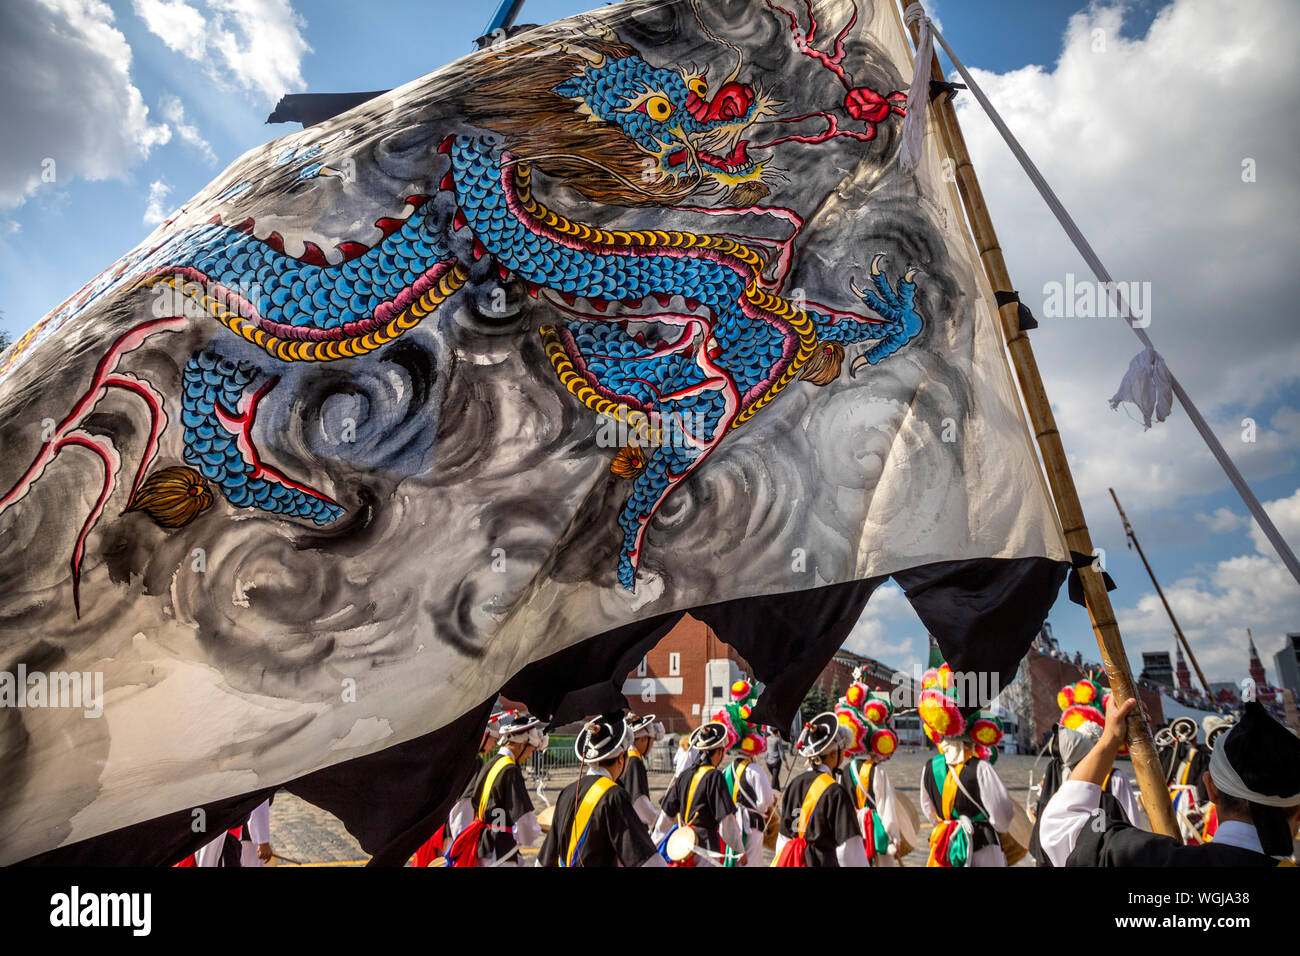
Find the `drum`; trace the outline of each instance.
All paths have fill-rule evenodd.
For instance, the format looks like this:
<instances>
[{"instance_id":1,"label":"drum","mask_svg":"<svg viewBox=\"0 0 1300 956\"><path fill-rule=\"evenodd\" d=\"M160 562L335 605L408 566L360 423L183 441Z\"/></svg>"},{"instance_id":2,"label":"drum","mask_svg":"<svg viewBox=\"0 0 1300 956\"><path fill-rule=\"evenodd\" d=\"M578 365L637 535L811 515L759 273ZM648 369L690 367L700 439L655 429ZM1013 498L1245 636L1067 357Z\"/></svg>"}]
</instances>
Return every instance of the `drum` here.
<instances>
[{"instance_id":1,"label":"drum","mask_svg":"<svg viewBox=\"0 0 1300 956\"><path fill-rule=\"evenodd\" d=\"M1013 806L1014 813L1006 833L999 834L999 838L1008 866L1012 866L1027 855L1032 836L1033 825L1024 807L1017 805Z\"/></svg>"},{"instance_id":2,"label":"drum","mask_svg":"<svg viewBox=\"0 0 1300 956\"><path fill-rule=\"evenodd\" d=\"M777 807L773 806L770 810L767 819L764 831L763 840L763 846L767 849L775 851L779 836L780 830L780 816Z\"/></svg>"},{"instance_id":3,"label":"drum","mask_svg":"<svg viewBox=\"0 0 1300 956\"><path fill-rule=\"evenodd\" d=\"M667 854L670 860L677 863L682 863L692 858L697 844L697 837L695 831L689 826L679 826L669 835L667 843Z\"/></svg>"},{"instance_id":4,"label":"drum","mask_svg":"<svg viewBox=\"0 0 1300 956\"><path fill-rule=\"evenodd\" d=\"M920 825L920 817L918 809L909 797L896 789L895 794L898 811L898 818L900 833L900 841L898 851L898 857L900 861L911 852L914 847L918 845L918 833Z\"/></svg>"},{"instance_id":5,"label":"drum","mask_svg":"<svg viewBox=\"0 0 1300 956\"><path fill-rule=\"evenodd\" d=\"M555 805L549 805L539 811L536 815L537 822L542 833L547 833L551 830L553 823L555 809Z\"/></svg>"},{"instance_id":6,"label":"drum","mask_svg":"<svg viewBox=\"0 0 1300 956\"><path fill-rule=\"evenodd\" d=\"M1021 846L1007 833L998 833L999 842L1003 851L1008 868L1013 866L1027 855L1028 851L1026 847Z\"/></svg>"}]
</instances>

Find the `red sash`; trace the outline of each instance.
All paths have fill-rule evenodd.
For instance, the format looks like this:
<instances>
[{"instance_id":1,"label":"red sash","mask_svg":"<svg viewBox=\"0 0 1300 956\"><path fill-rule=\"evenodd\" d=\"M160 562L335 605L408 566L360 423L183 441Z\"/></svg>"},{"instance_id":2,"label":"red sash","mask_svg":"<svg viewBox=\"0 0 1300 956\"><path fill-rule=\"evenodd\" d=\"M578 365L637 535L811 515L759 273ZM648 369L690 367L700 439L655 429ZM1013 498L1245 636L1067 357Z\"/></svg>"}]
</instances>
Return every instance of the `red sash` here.
<instances>
[{"instance_id":1,"label":"red sash","mask_svg":"<svg viewBox=\"0 0 1300 956\"><path fill-rule=\"evenodd\" d=\"M803 836L796 836L786 842L780 854L771 865L775 867L807 867L806 857L807 843Z\"/></svg>"},{"instance_id":2,"label":"red sash","mask_svg":"<svg viewBox=\"0 0 1300 956\"><path fill-rule=\"evenodd\" d=\"M427 867L432 860L442 855L443 843L445 839L445 823L416 851L413 864L417 867Z\"/></svg>"},{"instance_id":3,"label":"red sash","mask_svg":"<svg viewBox=\"0 0 1300 956\"><path fill-rule=\"evenodd\" d=\"M822 796L829 786L834 785L834 780L829 774L821 773L813 780L801 805L795 836L786 842L781 852L772 862L771 867L807 867L806 853L807 845L805 834L808 823Z\"/></svg>"},{"instance_id":4,"label":"red sash","mask_svg":"<svg viewBox=\"0 0 1300 956\"><path fill-rule=\"evenodd\" d=\"M466 827L453 841L446 854L449 866L476 867L480 865L477 849L480 835L489 828L488 824L481 819L475 818Z\"/></svg>"}]
</instances>

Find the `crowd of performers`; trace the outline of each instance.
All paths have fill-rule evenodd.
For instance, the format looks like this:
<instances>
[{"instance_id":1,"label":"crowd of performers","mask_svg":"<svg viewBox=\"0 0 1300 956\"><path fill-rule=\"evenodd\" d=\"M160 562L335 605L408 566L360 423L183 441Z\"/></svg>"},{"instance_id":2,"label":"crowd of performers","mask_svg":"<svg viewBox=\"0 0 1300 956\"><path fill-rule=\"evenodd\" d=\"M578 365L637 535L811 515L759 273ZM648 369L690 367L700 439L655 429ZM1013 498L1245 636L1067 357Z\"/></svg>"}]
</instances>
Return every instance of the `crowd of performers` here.
<instances>
[{"instance_id":1,"label":"crowd of performers","mask_svg":"<svg viewBox=\"0 0 1300 956\"><path fill-rule=\"evenodd\" d=\"M750 718L758 699L754 687L743 679L731 687L731 701L690 734L674 763L675 777L655 805L643 758L665 732L653 715L607 714L584 723L574 742L581 775L539 814L524 785L522 762L549 743L539 720L519 712L497 715L484 735L486 758L442 829L415 855L415 865L524 866L521 851L541 843L535 862L542 866L898 866L916 841L919 822L915 808L896 791L885 765L898 747L891 696L855 680L832 709L805 722L793 746L808 768L787 781L778 800L769 758L780 745ZM950 669L943 665L926 673L919 710L926 732L939 749L921 777L921 806L934 824L927 863L934 866L1007 865L1000 838L1015 821L1015 808L992 766L1003 730L996 716L960 711ZM764 846L775 850L772 864L764 864Z\"/></svg>"},{"instance_id":2,"label":"crowd of performers","mask_svg":"<svg viewBox=\"0 0 1300 956\"><path fill-rule=\"evenodd\" d=\"M777 798L770 758L779 740L750 719L758 696L747 680L732 685L730 702L690 734L675 763L673 780L656 803L644 759L665 730L652 714L612 713L585 722L575 739L580 775L539 813L525 784L523 765L550 744L541 720L515 710L494 715L480 741L481 764L441 829L414 855L415 866L526 866L523 851L538 846L538 866L667 866L898 867L917 842L918 811L893 785L886 764L898 747L891 696L855 679L834 708L805 722L793 746L808 768L789 779ZM1088 678L1062 688L1057 697L1062 713L1043 750L1048 762L1032 817L1013 803L994 767L1004 730L996 715L961 706L953 672L943 663L925 672L917 708L922 727L938 751L925 763L919 783L921 812L931 823L926 866L1008 866L1030 853L1039 866L1289 865L1300 814L1300 740L1252 700L1237 723L1207 717L1204 744L1198 745L1195 723L1183 717L1156 737L1184 839L1152 834L1132 782L1113 762L1124 751L1126 717L1136 702L1120 705ZM222 834L183 865L262 865L275 856L270 844L267 804L256 809L247 825ZM764 847L774 850L772 863L764 863Z\"/></svg>"}]
</instances>

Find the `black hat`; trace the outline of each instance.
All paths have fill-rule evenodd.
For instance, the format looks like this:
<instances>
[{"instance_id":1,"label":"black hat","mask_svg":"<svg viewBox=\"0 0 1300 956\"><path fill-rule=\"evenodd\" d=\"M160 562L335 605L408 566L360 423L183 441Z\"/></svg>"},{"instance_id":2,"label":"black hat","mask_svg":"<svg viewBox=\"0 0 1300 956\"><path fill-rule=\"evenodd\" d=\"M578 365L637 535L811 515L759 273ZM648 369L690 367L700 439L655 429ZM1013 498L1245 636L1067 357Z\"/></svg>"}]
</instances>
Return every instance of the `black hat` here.
<instances>
[{"instance_id":1,"label":"black hat","mask_svg":"<svg viewBox=\"0 0 1300 956\"><path fill-rule=\"evenodd\" d=\"M580 760L588 762L603 762L619 756L631 742L632 736L626 721L621 714L616 713L595 718L587 722L576 736L574 745L575 751Z\"/></svg>"},{"instance_id":2,"label":"black hat","mask_svg":"<svg viewBox=\"0 0 1300 956\"><path fill-rule=\"evenodd\" d=\"M1292 835L1287 819L1287 810L1300 804L1300 739L1271 717L1258 701L1250 701L1245 706L1241 720L1218 742L1211 755L1210 774L1217 790L1228 796L1247 801L1250 805L1251 817L1265 853L1274 856L1289 856L1293 849Z\"/></svg>"},{"instance_id":3,"label":"black hat","mask_svg":"<svg viewBox=\"0 0 1300 956\"><path fill-rule=\"evenodd\" d=\"M697 751L705 752L727 747L727 731L725 725L717 721L709 721L693 731L689 739L690 746Z\"/></svg>"},{"instance_id":4,"label":"black hat","mask_svg":"<svg viewBox=\"0 0 1300 956\"><path fill-rule=\"evenodd\" d=\"M503 744L521 738L542 724L541 720L519 711L506 711L496 725L496 734Z\"/></svg>"},{"instance_id":5,"label":"black hat","mask_svg":"<svg viewBox=\"0 0 1300 956\"><path fill-rule=\"evenodd\" d=\"M841 725L836 715L832 712L823 712L805 724L796 742L796 748L799 754L807 758L813 758L841 745L840 732Z\"/></svg>"},{"instance_id":6,"label":"black hat","mask_svg":"<svg viewBox=\"0 0 1300 956\"><path fill-rule=\"evenodd\" d=\"M626 719L628 726L633 738L641 736L653 736L653 725L656 718L654 714L643 715L639 716L632 713L627 713Z\"/></svg>"}]
</instances>

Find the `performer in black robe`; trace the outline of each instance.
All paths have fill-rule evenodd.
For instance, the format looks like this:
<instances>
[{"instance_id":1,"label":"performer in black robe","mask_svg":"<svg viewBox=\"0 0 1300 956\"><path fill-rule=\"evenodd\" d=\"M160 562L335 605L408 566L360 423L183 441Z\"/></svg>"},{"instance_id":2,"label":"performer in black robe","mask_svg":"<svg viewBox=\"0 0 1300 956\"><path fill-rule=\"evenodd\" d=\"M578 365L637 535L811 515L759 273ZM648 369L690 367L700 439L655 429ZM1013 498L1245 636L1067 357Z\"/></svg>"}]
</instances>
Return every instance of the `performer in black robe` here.
<instances>
[{"instance_id":1,"label":"performer in black robe","mask_svg":"<svg viewBox=\"0 0 1300 956\"><path fill-rule=\"evenodd\" d=\"M1040 827L1042 846L1055 865L1088 866L1273 866L1293 856L1295 831L1300 824L1300 740L1269 716L1262 706L1253 700L1247 703L1241 721L1219 741L1212 754L1205 787L1219 809L1219 827L1211 843L1186 847L1175 839L1138 830L1118 820L1106 818L1099 806L1100 784L1111 769L1116 754L1125 737L1125 717L1135 704L1132 699L1120 707L1110 700L1102 739L1074 770L1044 810Z\"/></svg>"},{"instance_id":2,"label":"performer in black robe","mask_svg":"<svg viewBox=\"0 0 1300 956\"><path fill-rule=\"evenodd\" d=\"M654 714L640 716L629 713L626 718L633 742L628 749L624 768L617 781L627 793L638 816L647 830L656 822L657 814L651 796L644 758L653 742L656 723Z\"/></svg>"},{"instance_id":3,"label":"performer in black robe","mask_svg":"<svg viewBox=\"0 0 1300 956\"><path fill-rule=\"evenodd\" d=\"M726 752L727 739L726 728L721 722L710 721L691 733L690 742L693 753L689 764L673 781L661 802L661 811L652 837L660 843L669 835L674 824L691 826L695 833L698 847L706 853L707 857L696 856L694 865L720 865L724 844L743 851L743 840L736 814L736 809L719 766Z\"/></svg>"},{"instance_id":4,"label":"performer in black robe","mask_svg":"<svg viewBox=\"0 0 1300 956\"><path fill-rule=\"evenodd\" d=\"M1052 867L1052 861L1042 849L1039 832L1043 810L1072 770L1101 737L1101 726L1087 721L1074 729L1057 724L1053 727L1048 745L1049 762L1041 787L1035 810L1035 820L1031 836L1029 852L1039 866ZM1106 818L1118 820L1144 829L1148 828L1136 795L1123 771L1115 768L1101 785L1100 804Z\"/></svg>"},{"instance_id":5,"label":"performer in black robe","mask_svg":"<svg viewBox=\"0 0 1300 956\"><path fill-rule=\"evenodd\" d=\"M448 850L448 859L455 865L520 865L517 847L534 845L541 835L521 766L536 750L545 750L548 740L539 719L515 712L498 723L499 751L482 765L469 789L468 800L462 803L473 815L467 821L454 812L451 822L455 838ZM477 863L470 863L465 840L475 840Z\"/></svg>"},{"instance_id":6,"label":"performer in black robe","mask_svg":"<svg viewBox=\"0 0 1300 956\"><path fill-rule=\"evenodd\" d=\"M865 867L869 865L853 802L846 788L837 784L836 773L844 762L843 749L852 742L852 731L841 724L834 713L826 712L805 724L796 743L796 751L808 761L809 769L790 780L782 794L776 865L801 865L809 867ZM801 850L802 863L796 862ZM788 843L795 843L787 853Z\"/></svg>"},{"instance_id":7,"label":"performer in black robe","mask_svg":"<svg viewBox=\"0 0 1300 956\"><path fill-rule=\"evenodd\" d=\"M553 822L539 853L538 865L549 867L665 866L645 826L635 812L630 795L616 780L624 773L633 732L621 714L613 714L589 721L575 739L575 749L585 768L583 775L563 790L557 800Z\"/></svg>"}]
</instances>

